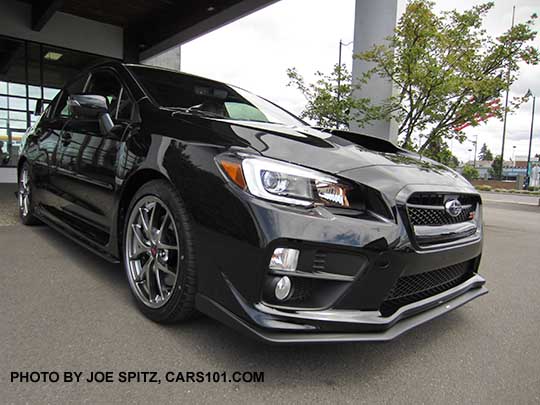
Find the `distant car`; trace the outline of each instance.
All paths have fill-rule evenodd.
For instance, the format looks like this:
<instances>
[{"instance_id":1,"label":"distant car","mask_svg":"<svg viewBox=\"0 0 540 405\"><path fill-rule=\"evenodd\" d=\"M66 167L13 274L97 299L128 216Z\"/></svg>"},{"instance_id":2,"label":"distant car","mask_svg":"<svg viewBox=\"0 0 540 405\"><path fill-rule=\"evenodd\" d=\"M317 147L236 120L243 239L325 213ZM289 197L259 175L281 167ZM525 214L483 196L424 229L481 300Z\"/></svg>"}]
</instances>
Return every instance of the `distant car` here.
<instances>
[{"instance_id":1,"label":"distant car","mask_svg":"<svg viewBox=\"0 0 540 405\"><path fill-rule=\"evenodd\" d=\"M43 221L111 262L122 262L137 306L150 320L165 323L187 320L201 311L264 341L276 343L387 340L486 293L485 281L477 272L482 251L482 203L479 195L465 179L451 169L380 139L348 131L315 129L275 104L239 88L203 78L157 68L112 62L92 69L65 86L26 135L18 164L20 218L25 225Z\"/></svg>"}]
</instances>

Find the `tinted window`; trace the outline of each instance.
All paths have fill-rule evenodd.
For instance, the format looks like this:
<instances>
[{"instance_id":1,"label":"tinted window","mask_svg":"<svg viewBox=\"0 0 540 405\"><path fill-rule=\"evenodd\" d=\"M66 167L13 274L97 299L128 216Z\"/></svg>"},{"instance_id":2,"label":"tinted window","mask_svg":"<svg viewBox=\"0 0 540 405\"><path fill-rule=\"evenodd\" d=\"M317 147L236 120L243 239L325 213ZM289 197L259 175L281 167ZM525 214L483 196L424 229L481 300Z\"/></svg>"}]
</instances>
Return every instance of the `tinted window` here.
<instances>
[{"instance_id":1,"label":"tinted window","mask_svg":"<svg viewBox=\"0 0 540 405\"><path fill-rule=\"evenodd\" d=\"M213 117L249 121L269 122L297 126L306 124L290 113L268 101L249 92L236 87L206 79L159 69L140 66L128 66L142 86L158 105L165 107L184 109L188 109L192 112L205 113Z\"/></svg>"},{"instance_id":2,"label":"tinted window","mask_svg":"<svg viewBox=\"0 0 540 405\"><path fill-rule=\"evenodd\" d=\"M115 75L110 71L104 71L106 70L92 73L88 86L85 91L86 94L101 95L105 97L109 104L109 112L112 118L116 120L130 120L133 106L129 95Z\"/></svg>"},{"instance_id":3,"label":"tinted window","mask_svg":"<svg viewBox=\"0 0 540 405\"><path fill-rule=\"evenodd\" d=\"M58 102L56 106L54 115L67 118L71 115L67 106L67 100L69 95L82 93L87 80L87 74L77 79L63 90L61 94L58 97Z\"/></svg>"}]
</instances>

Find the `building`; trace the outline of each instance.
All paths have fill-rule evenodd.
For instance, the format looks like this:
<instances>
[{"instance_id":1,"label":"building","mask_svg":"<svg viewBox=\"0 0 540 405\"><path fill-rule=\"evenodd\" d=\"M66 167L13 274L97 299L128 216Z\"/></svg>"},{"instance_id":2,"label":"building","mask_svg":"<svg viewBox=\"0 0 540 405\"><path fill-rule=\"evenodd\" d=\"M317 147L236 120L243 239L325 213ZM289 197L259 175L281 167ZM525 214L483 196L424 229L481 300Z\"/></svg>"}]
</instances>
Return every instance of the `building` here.
<instances>
[{"instance_id":1,"label":"building","mask_svg":"<svg viewBox=\"0 0 540 405\"><path fill-rule=\"evenodd\" d=\"M119 0L109 2L98 0L79 1L75 0L0 0L0 183L16 181L16 165L22 134L37 118L33 113L38 99L49 102L69 78L78 72L92 65L109 60L121 60L129 62L141 62L179 69L179 45L227 24L277 1L273 0L202 0L186 2L163 0L139 0L135 2Z\"/></svg>"},{"instance_id":2,"label":"building","mask_svg":"<svg viewBox=\"0 0 540 405\"><path fill-rule=\"evenodd\" d=\"M527 156L516 156L515 161L510 160L504 161L503 168L503 178L507 180L516 180L519 176L525 178L527 174ZM486 180L492 178L492 170L491 170L493 161L483 160L477 160L476 162L472 161L469 161L465 164L476 167L479 173L479 179L483 179ZM531 168L538 166L540 167L540 163L538 157L531 157Z\"/></svg>"},{"instance_id":3,"label":"building","mask_svg":"<svg viewBox=\"0 0 540 405\"><path fill-rule=\"evenodd\" d=\"M492 161L486 160L477 160L476 163L472 161L467 162L468 165L476 167L479 173L479 178L482 179L488 179L490 176L490 171L492 163Z\"/></svg>"},{"instance_id":4,"label":"building","mask_svg":"<svg viewBox=\"0 0 540 405\"><path fill-rule=\"evenodd\" d=\"M528 156L524 155L523 156L519 155L515 157L515 167L517 168L526 169L527 167L528 160ZM539 158L537 157L531 156L530 161L531 167L533 167L540 164L539 162Z\"/></svg>"},{"instance_id":5,"label":"building","mask_svg":"<svg viewBox=\"0 0 540 405\"><path fill-rule=\"evenodd\" d=\"M139 62L176 69L180 69L180 45L278 1L274 0L203 0L193 1L145 0L130 1L74 0L0 0L0 182L15 182L17 161L22 134L37 118L33 113L38 99L49 103L65 82L77 72L97 63L109 60L122 60L128 62ZM404 2L397 0L356 0L354 46L355 53L370 47L392 33ZM387 98L393 91L388 81L375 79L361 91L360 97ZM397 133L394 123L381 121L363 130L395 142ZM367 67L353 60L353 74L357 76Z\"/></svg>"},{"instance_id":6,"label":"building","mask_svg":"<svg viewBox=\"0 0 540 405\"><path fill-rule=\"evenodd\" d=\"M382 43L386 38L392 35L398 18L402 13L406 2L395 0L379 0L375 1L363 0L356 0L354 42L354 53L358 54L370 48L374 45ZM374 76L370 81L362 86L361 90L355 90L358 98L369 98L375 101L381 101L392 95L394 90L391 83L386 79ZM380 120L371 123L361 128L354 120L350 124L350 130L367 133L397 143L398 127L395 122ZM352 77L357 78L373 67L357 58L353 60Z\"/></svg>"}]
</instances>

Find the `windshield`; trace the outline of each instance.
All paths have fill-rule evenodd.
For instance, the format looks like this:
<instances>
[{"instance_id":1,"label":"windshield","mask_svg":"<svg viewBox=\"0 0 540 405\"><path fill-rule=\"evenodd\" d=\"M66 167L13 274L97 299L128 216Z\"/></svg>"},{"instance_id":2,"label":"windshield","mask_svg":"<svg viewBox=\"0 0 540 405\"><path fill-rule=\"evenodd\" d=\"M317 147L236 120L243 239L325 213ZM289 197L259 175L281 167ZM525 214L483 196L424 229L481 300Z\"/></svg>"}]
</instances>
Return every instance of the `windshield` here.
<instances>
[{"instance_id":1,"label":"windshield","mask_svg":"<svg viewBox=\"0 0 540 405\"><path fill-rule=\"evenodd\" d=\"M212 117L236 120L276 123L291 126L307 125L306 123L280 107L245 90L218 82L198 77L149 67L137 66L128 66L138 81L150 96L159 106Z\"/></svg>"}]
</instances>

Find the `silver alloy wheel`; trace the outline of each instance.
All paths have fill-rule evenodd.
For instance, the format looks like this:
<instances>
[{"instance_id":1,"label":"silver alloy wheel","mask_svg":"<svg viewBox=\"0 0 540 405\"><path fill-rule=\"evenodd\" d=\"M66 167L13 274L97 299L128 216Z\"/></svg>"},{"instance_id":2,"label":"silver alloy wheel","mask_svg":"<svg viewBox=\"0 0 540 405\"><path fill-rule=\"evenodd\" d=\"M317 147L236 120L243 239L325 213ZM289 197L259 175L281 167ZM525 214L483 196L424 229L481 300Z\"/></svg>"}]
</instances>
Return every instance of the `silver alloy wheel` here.
<instances>
[{"instance_id":1,"label":"silver alloy wheel","mask_svg":"<svg viewBox=\"0 0 540 405\"><path fill-rule=\"evenodd\" d=\"M125 239L124 259L127 266L128 279L133 290L142 303L151 308L159 308L166 304L173 293L180 270L180 241L175 222L166 204L156 196L150 195L142 198L136 203L132 210L128 221Z\"/></svg>"},{"instance_id":2,"label":"silver alloy wheel","mask_svg":"<svg viewBox=\"0 0 540 405\"><path fill-rule=\"evenodd\" d=\"M30 190L28 169L25 165L21 174L19 185L19 190L18 194L19 208L23 216L25 217L29 214L30 204Z\"/></svg>"}]
</instances>

